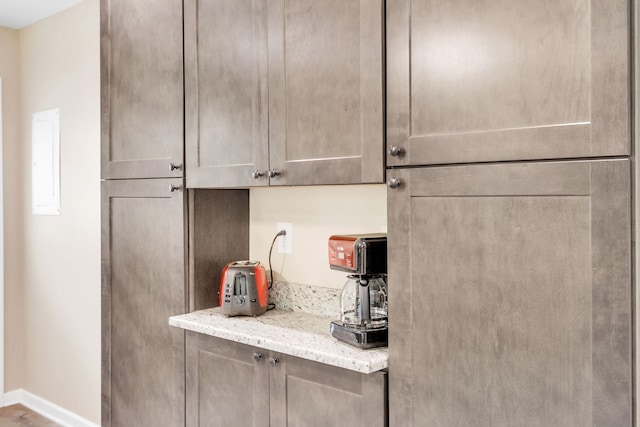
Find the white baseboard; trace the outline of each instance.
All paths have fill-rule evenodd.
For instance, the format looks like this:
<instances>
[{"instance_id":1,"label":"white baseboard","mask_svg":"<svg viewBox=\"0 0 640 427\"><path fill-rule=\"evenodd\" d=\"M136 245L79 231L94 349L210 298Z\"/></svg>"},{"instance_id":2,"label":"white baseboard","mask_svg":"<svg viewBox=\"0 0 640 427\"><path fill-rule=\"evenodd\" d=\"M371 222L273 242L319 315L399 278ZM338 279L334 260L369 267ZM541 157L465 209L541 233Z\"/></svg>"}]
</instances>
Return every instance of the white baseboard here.
<instances>
[{"instance_id":1,"label":"white baseboard","mask_svg":"<svg viewBox=\"0 0 640 427\"><path fill-rule=\"evenodd\" d=\"M61 425L67 427L98 427L98 425L87 420L68 410L50 402L25 390L19 389L4 394L4 406L9 406L15 404L20 404Z\"/></svg>"}]
</instances>

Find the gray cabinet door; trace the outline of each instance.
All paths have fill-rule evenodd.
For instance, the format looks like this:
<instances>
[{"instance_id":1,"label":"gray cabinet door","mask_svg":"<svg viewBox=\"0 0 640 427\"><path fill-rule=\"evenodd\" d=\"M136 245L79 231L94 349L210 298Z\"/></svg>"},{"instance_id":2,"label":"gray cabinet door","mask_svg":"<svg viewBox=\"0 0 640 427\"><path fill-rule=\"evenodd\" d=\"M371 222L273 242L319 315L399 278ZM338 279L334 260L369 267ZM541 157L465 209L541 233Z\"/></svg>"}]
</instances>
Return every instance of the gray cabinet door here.
<instances>
[{"instance_id":1,"label":"gray cabinet door","mask_svg":"<svg viewBox=\"0 0 640 427\"><path fill-rule=\"evenodd\" d=\"M182 0L142 1L116 0L101 0L101 98L102 178L183 177L184 125Z\"/></svg>"},{"instance_id":2,"label":"gray cabinet door","mask_svg":"<svg viewBox=\"0 0 640 427\"><path fill-rule=\"evenodd\" d=\"M209 1L185 0L185 52L186 136L187 187L223 187L268 185L268 90L266 10L267 0L215 0Z\"/></svg>"},{"instance_id":3,"label":"gray cabinet door","mask_svg":"<svg viewBox=\"0 0 640 427\"><path fill-rule=\"evenodd\" d=\"M525 0L479 2L475 0L436 1L432 0L387 0L387 145L405 149L404 156L387 157L388 166L481 162L490 161L594 157L630 154L629 2L625 0L576 0L535 3Z\"/></svg>"},{"instance_id":4,"label":"gray cabinet door","mask_svg":"<svg viewBox=\"0 0 640 427\"><path fill-rule=\"evenodd\" d=\"M269 44L269 117L270 169L279 171L281 175L271 180L271 185L337 184L384 182L383 111L383 5L381 0L269 0L268 20Z\"/></svg>"},{"instance_id":5,"label":"gray cabinet door","mask_svg":"<svg viewBox=\"0 0 640 427\"><path fill-rule=\"evenodd\" d=\"M271 400L271 427L331 427L338 426L383 427L387 425L387 401L386 372L376 372L368 375L294 357L270 354L271 358L278 358L279 362L275 366L271 366L270 388Z\"/></svg>"},{"instance_id":6,"label":"gray cabinet door","mask_svg":"<svg viewBox=\"0 0 640 427\"><path fill-rule=\"evenodd\" d=\"M281 355L262 349L194 332L187 332L187 393L186 418L188 427L217 426L252 427L264 426L279 427L325 427L344 426L383 427L387 425L387 372L377 372L368 375L294 357Z\"/></svg>"},{"instance_id":7,"label":"gray cabinet door","mask_svg":"<svg viewBox=\"0 0 640 427\"><path fill-rule=\"evenodd\" d=\"M187 187L217 187L365 183L384 182L383 114L383 8L381 0L267 0L211 1L185 0L186 131ZM269 171L277 173L269 179Z\"/></svg>"},{"instance_id":8,"label":"gray cabinet door","mask_svg":"<svg viewBox=\"0 0 640 427\"><path fill-rule=\"evenodd\" d=\"M187 332L187 410L186 427L216 427L223 426L246 427L269 427L269 366L267 362L267 351L254 349L249 346L193 332Z\"/></svg>"},{"instance_id":9,"label":"gray cabinet door","mask_svg":"<svg viewBox=\"0 0 640 427\"><path fill-rule=\"evenodd\" d=\"M170 191L171 186L182 186L182 179L105 181L102 185L102 424L106 427L153 426L175 426L184 424L184 332L167 325L168 317L186 312L185 243L185 206L182 190Z\"/></svg>"},{"instance_id":10,"label":"gray cabinet door","mask_svg":"<svg viewBox=\"0 0 640 427\"><path fill-rule=\"evenodd\" d=\"M390 360L389 365L390 426L499 426L516 425L539 426L630 426L632 422L631 303L630 165L627 160L585 162L501 164L395 170L389 172L390 177L402 180L400 187L388 191Z\"/></svg>"}]
</instances>

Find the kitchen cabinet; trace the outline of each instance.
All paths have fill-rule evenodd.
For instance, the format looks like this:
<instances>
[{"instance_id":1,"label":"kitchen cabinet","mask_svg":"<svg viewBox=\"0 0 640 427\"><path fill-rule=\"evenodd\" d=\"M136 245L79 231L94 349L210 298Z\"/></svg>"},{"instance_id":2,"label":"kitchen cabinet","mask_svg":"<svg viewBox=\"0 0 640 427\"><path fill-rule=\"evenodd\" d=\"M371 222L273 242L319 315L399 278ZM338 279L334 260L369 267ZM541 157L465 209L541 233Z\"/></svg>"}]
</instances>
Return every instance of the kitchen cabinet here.
<instances>
[{"instance_id":1,"label":"kitchen cabinet","mask_svg":"<svg viewBox=\"0 0 640 427\"><path fill-rule=\"evenodd\" d=\"M388 192L389 297L389 368L390 425L521 425L525 419L528 426L632 426L632 323L630 166L628 159L595 161L524 163L401 169L389 171L392 188Z\"/></svg>"},{"instance_id":2,"label":"kitchen cabinet","mask_svg":"<svg viewBox=\"0 0 640 427\"><path fill-rule=\"evenodd\" d=\"M183 177L184 137L183 40L183 13L181 0L148 0L140 1L118 0L101 0L101 136L102 140L101 163L101 178L106 179L176 177Z\"/></svg>"},{"instance_id":3,"label":"kitchen cabinet","mask_svg":"<svg viewBox=\"0 0 640 427\"><path fill-rule=\"evenodd\" d=\"M533 4L525 0L478 2L474 0L437 1L429 0L387 0L387 24L387 137L389 166L485 162L517 160L600 157L630 154L630 3L624 0L604 1L576 0Z\"/></svg>"},{"instance_id":4,"label":"kitchen cabinet","mask_svg":"<svg viewBox=\"0 0 640 427\"><path fill-rule=\"evenodd\" d=\"M152 180L115 180L102 182L102 425L106 427L182 425L184 421L184 332L167 326L167 317L186 311L186 251L185 202L181 179L156 179Z\"/></svg>"},{"instance_id":5,"label":"kitchen cabinet","mask_svg":"<svg viewBox=\"0 0 640 427\"><path fill-rule=\"evenodd\" d=\"M249 259L249 191L240 189L189 189L188 194L188 219L189 239L188 272L189 294L189 312L217 306L219 300L218 293L223 267L231 261Z\"/></svg>"},{"instance_id":6,"label":"kitchen cabinet","mask_svg":"<svg viewBox=\"0 0 640 427\"><path fill-rule=\"evenodd\" d=\"M222 267L231 260L248 258L249 230L248 190L191 190L187 193L182 191L183 179L142 179L138 180L109 180L102 183L102 386L102 426L140 426L185 425L184 405L185 351L184 332L166 324L169 317L199 308L217 306L217 292Z\"/></svg>"},{"instance_id":7,"label":"kitchen cabinet","mask_svg":"<svg viewBox=\"0 0 640 427\"><path fill-rule=\"evenodd\" d=\"M187 187L245 187L250 186L366 183L384 182L383 113L383 2L379 0L267 0L209 1L185 0L185 75Z\"/></svg>"},{"instance_id":8,"label":"kitchen cabinet","mask_svg":"<svg viewBox=\"0 0 640 427\"><path fill-rule=\"evenodd\" d=\"M187 332L187 426L211 426L232 425L237 427L278 426L312 427L345 425L362 426L386 426L386 372L364 374L273 352L194 332Z\"/></svg>"}]
</instances>

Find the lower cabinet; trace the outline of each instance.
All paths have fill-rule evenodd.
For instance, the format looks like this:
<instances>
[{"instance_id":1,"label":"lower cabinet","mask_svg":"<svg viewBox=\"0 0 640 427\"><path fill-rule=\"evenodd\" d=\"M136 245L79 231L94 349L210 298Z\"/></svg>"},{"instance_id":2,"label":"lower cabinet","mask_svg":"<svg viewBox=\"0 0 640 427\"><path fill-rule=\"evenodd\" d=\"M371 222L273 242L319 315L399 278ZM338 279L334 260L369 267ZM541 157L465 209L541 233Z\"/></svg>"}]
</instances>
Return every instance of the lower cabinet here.
<instances>
[{"instance_id":1,"label":"lower cabinet","mask_svg":"<svg viewBox=\"0 0 640 427\"><path fill-rule=\"evenodd\" d=\"M181 179L143 179L139 180L111 180L102 183L102 427L154 427L183 425L184 419L184 331L167 326L169 316L186 312L185 271L185 205Z\"/></svg>"},{"instance_id":2,"label":"lower cabinet","mask_svg":"<svg viewBox=\"0 0 640 427\"><path fill-rule=\"evenodd\" d=\"M252 427L268 426L279 427L325 427L346 426L387 427L387 400L386 371L364 374L273 352L193 332L187 332L186 426L191 427L217 426Z\"/></svg>"},{"instance_id":3,"label":"lower cabinet","mask_svg":"<svg viewBox=\"0 0 640 427\"><path fill-rule=\"evenodd\" d=\"M184 192L182 179L135 179L131 180L110 180L102 183L102 427L171 427L185 425L185 331L168 326L169 317L187 312L189 308L216 305L216 294L222 266L231 260L248 258L248 190L200 190ZM233 422L220 424L220 426L235 426Z\"/></svg>"},{"instance_id":4,"label":"lower cabinet","mask_svg":"<svg viewBox=\"0 0 640 427\"><path fill-rule=\"evenodd\" d=\"M390 426L632 426L632 365L631 206L630 164L628 160L551 162L416 168L388 171L392 186L388 191L389 317L389 366Z\"/></svg>"}]
</instances>

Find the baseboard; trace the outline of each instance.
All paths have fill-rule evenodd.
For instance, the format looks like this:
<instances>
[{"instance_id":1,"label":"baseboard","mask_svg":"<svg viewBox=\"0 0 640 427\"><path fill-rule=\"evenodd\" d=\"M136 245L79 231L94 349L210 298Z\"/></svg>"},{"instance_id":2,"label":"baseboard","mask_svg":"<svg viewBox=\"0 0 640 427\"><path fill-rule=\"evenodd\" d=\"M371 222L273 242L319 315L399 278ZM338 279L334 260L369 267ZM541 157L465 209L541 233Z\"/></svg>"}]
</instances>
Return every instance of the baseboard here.
<instances>
[{"instance_id":1,"label":"baseboard","mask_svg":"<svg viewBox=\"0 0 640 427\"><path fill-rule=\"evenodd\" d=\"M98 427L98 425L87 420L68 410L50 402L25 390L19 389L4 394L4 406L9 406L15 404L20 404L61 425L68 427Z\"/></svg>"}]
</instances>

